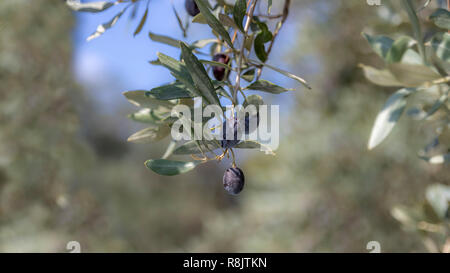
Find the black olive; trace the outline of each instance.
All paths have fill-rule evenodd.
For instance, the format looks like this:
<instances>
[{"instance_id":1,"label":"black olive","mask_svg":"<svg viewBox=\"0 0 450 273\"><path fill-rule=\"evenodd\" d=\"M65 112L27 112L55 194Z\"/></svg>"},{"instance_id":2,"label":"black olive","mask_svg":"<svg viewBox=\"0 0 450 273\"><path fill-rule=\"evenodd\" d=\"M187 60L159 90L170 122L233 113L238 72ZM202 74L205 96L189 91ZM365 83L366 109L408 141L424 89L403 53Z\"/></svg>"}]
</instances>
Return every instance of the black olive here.
<instances>
[{"instance_id":1,"label":"black olive","mask_svg":"<svg viewBox=\"0 0 450 273\"><path fill-rule=\"evenodd\" d=\"M240 193L243 189L244 188L245 180L244 174L241 169L240 169L236 167L232 167L232 168L227 169L224 174L223 181L224 188L229 194L236 195Z\"/></svg>"},{"instance_id":2,"label":"black olive","mask_svg":"<svg viewBox=\"0 0 450 273\"><path fill-rule=\"evenodd\" d=\"M221 81L225 78L226 70L227 69L223 67L213 66L213 73L216 80ZM225 64L228 64L230 60L228 55L220 53L213 56L213 61Z\"/></svg>"},{"instance_id":3,"label":"black olive","mask_svg":"<svg viewBox=\"0 0 450 273\"><path fill-rule=\"evenodd\" d=\"M185 0L185 6L187 13L193 17L194 17L201 12L199 10L197 5L194 0Z\"/></svg>"}]
</instances>

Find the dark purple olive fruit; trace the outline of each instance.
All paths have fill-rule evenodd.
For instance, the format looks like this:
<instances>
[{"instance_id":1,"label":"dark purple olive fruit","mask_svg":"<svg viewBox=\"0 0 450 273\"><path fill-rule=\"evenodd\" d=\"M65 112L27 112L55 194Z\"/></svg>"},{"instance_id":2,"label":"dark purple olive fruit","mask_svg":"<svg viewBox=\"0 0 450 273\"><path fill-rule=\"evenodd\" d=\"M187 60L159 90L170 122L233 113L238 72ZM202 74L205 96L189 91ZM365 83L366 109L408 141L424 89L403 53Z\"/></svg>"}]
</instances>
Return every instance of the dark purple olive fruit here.
<instances>
[{"instance_id":1,"label":"dark purple olive fruit","mask_svg":"<svg viewBox=\"0 0 450 273\"><path fill-rule=\"evenodd\" d=\"M197 5L194 0L185 0L185 6L187 13L193 17L194 17L201 12L199 10Z\"/></svg>"},{"instance_id":2,"label":"dark purple olive fruit","mask_svg":"<svg viewBox=\"0 0 450 273\"><path fill-rule=\"evenodd\" d=\"M221 81L225 78L226 70L227 69L223 67L213 66L213 73L216 80ZM228 55L220 53L213 56L213 61L225 64L228 64L230 60Z\"/></svg>"},{"instance_id":3,"label":"dark purple olive fruit","mask_svg":"<svg viewBox=\"0 0 450 273\"><path fill-rule=\"evenodd\" d=\"M237 168L230 168L226 170L224 174L223 181L224 188L229 194L236 195L240 193L243 189L244 188L245 180L244 174L241 169Z\"/></svg>"},{"instance_id":4,"label":"dark purple olive fruit","mask_svg":"<svg viewBox=\"0 0 450 273\"><path fill-rule=\"evenodd\" d=\"M223 149L231 148L237 145L240 141L238 138L238 123L236 119L235 119L233 123L233 125L231 125L231 120L229 124L226 120L223 124L222 128L223 136L223 140L221 141L221 145Z\"/></svg>"}]
</instances>

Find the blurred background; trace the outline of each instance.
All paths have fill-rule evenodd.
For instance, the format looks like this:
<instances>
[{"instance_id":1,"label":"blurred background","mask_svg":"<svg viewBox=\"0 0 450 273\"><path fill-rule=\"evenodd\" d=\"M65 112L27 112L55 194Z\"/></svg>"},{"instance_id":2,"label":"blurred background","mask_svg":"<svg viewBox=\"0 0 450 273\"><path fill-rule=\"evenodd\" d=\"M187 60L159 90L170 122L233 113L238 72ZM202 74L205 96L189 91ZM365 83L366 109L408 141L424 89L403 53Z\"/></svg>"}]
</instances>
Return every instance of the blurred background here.
<instances>
[{"instance_id":1,"label":"blurred background","mask_svg":"<svg viewBox=\"0 0 450 273\"><path fill-rule=\"evenodd\" d=\"M365 252L368 241L379 241L382 252L413 252L438 251L447 238L441 234L431 238L426 232L408 228L391 214L396 206L414 207L424 202L426 186L437 183L449 185L448 165L432 166L418 159L417 152L426 142L426 131L417 123L404 117L387 141L373 151L367 151L366 146L375 116L393 89L374 86L367 81L358 67L359 62L376 66L382 64L359 33L396 35L410 32L407 17L398 5L384 1L382 6L369 6L366 1L320 0L293 1L290 16L278 39L269 63L303 76L313 85L313 91L307 91L293 81L265 70L263 77L279 85L298 89L276 97L262 94L266 102L282 104L281 142L275 157L256 152L241 154L238 161L246 176L246 187L239 196L230 196L223 190L222 175L228 164L208 163L187 174L175 177L162 177L146 169L143 163L147 159L161 157L168 140L161 145L129 144L126 137L143 127L126 118L127 114L137 110L120 94L127 90L148 89L170 81L170 74L162 68L148 64L160 52L176 57L180 53L177 49L153 42L147 36L148 31L183 39L172 9L172 2L182 18L186 18L183 0L151 0L148 21L140 35L132 37L139 20L128 20L131 10L114 27L99 38L86 42L98 25L110 20L118 11L116 7L99 14L72 13L61 0L0 0L0 252L66 252L67 241L79 241L83 252ZM188 42L213 36L204 25L192 24L188 31ZM282 1L274 1L274 10L279 9ZM135 10L139 19L146 8Z\"/></svg>"}]
</instances>

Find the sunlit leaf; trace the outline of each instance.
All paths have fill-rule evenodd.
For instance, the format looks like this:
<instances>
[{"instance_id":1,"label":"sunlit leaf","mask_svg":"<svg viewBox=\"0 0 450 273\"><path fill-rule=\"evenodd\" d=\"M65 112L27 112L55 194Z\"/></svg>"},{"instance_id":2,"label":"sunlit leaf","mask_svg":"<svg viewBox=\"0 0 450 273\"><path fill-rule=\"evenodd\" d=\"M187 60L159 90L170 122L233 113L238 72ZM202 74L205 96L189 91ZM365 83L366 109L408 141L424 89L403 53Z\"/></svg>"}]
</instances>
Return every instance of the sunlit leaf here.
<instances>
[{"instance_id":1,"label":"sunlit leaf","mask_svg":"<svg viewBox=\"0 0 450 273\"><path fill-rule=\"evenodd\" d=\"M103 11L117 4L117 2L112 2L102 1L94 2L82 3L76 0L67 0L66 3L72 10L80 12L92 12L94 13Z\"/></svg>"},{"instance_id":2,"label":"sunlit leaf","mask_svg":"<svg viewBox=\"0 0 450 273\"><path fill-rule=\"evenodd\" d=\"M426 199L433 209L437 216L441 219L447 219L447 214L449 210L450 200L450 187L446 185L440 184L435 184L428 187L426 191Z\"/></svg>"},{"instance_id":3,"label":"sunlit leaf","mask_svg":"<svg viewBox=\"0 0 450 273\"><path fill-rule=\"evenodd\" d=\"M165 121L165 120L161 118L158 114L154 112L154 110L148 108L144 108L135 113L128 115L128 117L132 120L139 122L152 124L159 125L166 122Z\"/></svg>"},{"instance_id":4,"label":"sunlit leaf","mask_svg":"<svg viewBox=\"0 0 450 273\"><path fill-rule=\"evenodd\" d=\"M403 86L410 87L417 87L427 82L430 82L442 78L439 74L427 66L423 65L416 64L416 65L412 64L397 63L388 65L388 69L397 80L403 84Z\"/></svg>"},{"instance_id":5,"label":"sunlit leaf","mask_svg":"<svg viewBox=\"0 0 450 273\"><path fill-rule=\"evenodd\" d=\"M106 32L109 29L114 26L126 10L129 6L126 6L123 10L114 16L109 22L105 23L102 24L97 27L96 31L87 38L87 41L91 41L91 40L96 38L100 36Z\"/></svg>"},{"instance_id":6,"label":"sunlit leaf","mask_svg":"<svg viewBox=\"0 0 450 273\"><path fill-rule=\"evenodd\" d=\"M369 150L374 148L380 144L390 133L403 113L407 103L406 98L417 90L413 89L401 89L391 95L383 107L380 112L379 112L372 130L368 146Z\"/></svg>"},{"instance_id":7,"label":"sunlit leaf","mask_svg":"<svg viewBox=\"0 0 450 273\"><path fill-rule=\"evenodd\" d=\"M364 72L365 77L371 82L378 85L383 86L403 86L403 84L398 81L392 74L390 71L386 70L380 70L370 66L361 65L362 68Z\"/></svg>"},{"instance_id":8,"label":"sunlit leaf","mask_svg":"<svg viewBox=\"0 0 450 273\"><path fill-rule=\"evenodd\" d=\"M142 143L148 143L158 141L164 138L169 135L170 131L170 127L164 124L157 127L156 126L147 128L137 132L129 137L128 140L129 142Z\"/></svg>"}]
</instances>

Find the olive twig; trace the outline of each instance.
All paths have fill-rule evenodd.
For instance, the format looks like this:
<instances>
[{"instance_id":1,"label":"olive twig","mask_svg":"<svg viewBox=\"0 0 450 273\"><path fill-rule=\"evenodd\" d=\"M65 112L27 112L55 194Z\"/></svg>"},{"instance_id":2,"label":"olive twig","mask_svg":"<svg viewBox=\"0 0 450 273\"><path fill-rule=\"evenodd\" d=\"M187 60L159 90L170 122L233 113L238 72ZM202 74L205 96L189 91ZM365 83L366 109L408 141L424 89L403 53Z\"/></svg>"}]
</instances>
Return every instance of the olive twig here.
<instances>
[{"instance_id":1,"label":"olive twig","mask_svg":"<svg viewBox=\"0 0 450 273\"><path fill-rule=\"evenodd\" d=\"M285 0L285 2L282 15L281 18L282 18L278 24L273 34L272 39L267 51L267 56L269 56L272 50L275 40L279 33L279 32L287 19L287 18L289 14L289 9L291 2L291 0ZM257 80L259 80L261 76L262 71L262 67L261 66L258 70L257 75Z\"/></svg>"},{"instance_id":2,"label":"olive twig","mask_svg":"<svg viewBox=\"0 0 450 273\"><path fill-rule=\"evenodd\" d=\"M242 43L239 56L236 80L233 95L233 104L237 104L237 93L240 88L240 82L242 66L242 61L244 56L245 44L245 40L248 34L248 33L253 16L254 11L258 0L248 0L252 2L248 13L248 17L244 28L244 39Z\"/></svg>"}]
</instances>

